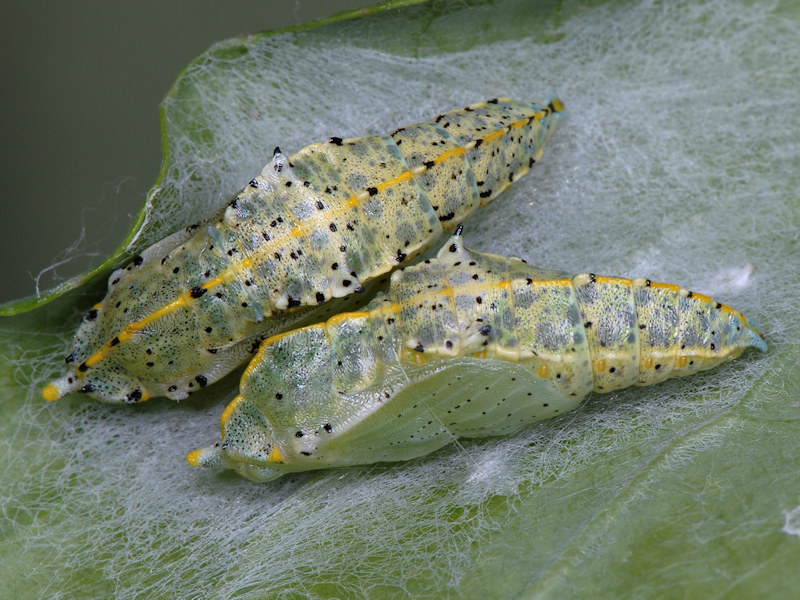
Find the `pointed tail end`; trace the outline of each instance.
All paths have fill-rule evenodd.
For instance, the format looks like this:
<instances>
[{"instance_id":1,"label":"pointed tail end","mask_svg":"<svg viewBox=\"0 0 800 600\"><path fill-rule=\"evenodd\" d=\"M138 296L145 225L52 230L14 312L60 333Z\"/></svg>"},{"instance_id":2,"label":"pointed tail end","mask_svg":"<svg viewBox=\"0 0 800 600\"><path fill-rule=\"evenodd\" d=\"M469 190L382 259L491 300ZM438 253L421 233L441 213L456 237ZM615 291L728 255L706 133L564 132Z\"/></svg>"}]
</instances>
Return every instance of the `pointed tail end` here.
<instances>
[{"instance_id":1,"label":"pointed tail end","mask_svg":"<svg viewBox=\"0 0 800 600\"><path fill-rule=\"evenodd\" d=\"M548 104L548 106L552 112L557 113L561 113L566 111L565 105L561 99L557 97L553 97Z\"/></svg>"},{"instance_id":2,"label":"pointed tail end","mask_svg":"<svg viewBox=\"0 0 800 600\"><path fill-rule=\"evenodd\" d=\"M748 340L748 346L756 348L762 352L767 352L768 347L763 335L757 327L753 323L746 322L745 324L747 328Z\"/></svg>"},{"instance_id":3,"label":"pointed tail end","mask_svg":"<svg viewBox=\"0 0 800 600\"><path fill-rule=\"evenodd\" d=\"M69 372L61 377L52 381L42 389L42 395L43 399L50 402L55 401L78 389L80 386L78 379L73 373Z\"/></svg>"}]
</instances>

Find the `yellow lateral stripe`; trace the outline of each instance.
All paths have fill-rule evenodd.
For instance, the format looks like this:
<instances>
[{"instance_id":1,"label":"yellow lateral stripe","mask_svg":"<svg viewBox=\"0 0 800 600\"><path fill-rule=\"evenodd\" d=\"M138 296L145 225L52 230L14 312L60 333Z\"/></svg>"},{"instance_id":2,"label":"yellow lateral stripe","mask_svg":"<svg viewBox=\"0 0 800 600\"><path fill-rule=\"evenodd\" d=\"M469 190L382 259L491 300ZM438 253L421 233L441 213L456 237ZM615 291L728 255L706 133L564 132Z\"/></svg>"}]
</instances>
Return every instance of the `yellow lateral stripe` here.
<instances>
[{"instance_id":1,"label":"yellow lateral stripe","mask_svg":"<svg viewBox=\"0 0 800 600\"><path fill-rule=\"evenodd\" d=\"M283 338L293 335L298 332L315 328L323 327L323 324L317 323L275 334L266 338L260 342L258 350L248 364L240 379L240 387L251 376L256 368L258 363L262 360L262 356L268 347Z\"/></svg>"},{"instance_id":2,"label":"yellow lateral stripe","mask_svg":"<svg viewBox=\"0 0 800 600\"><path fill-rule=\"evenodd\" d=\"M353 312L341 313L333 316L329 318L326 322L326 326L332 326L334 327L338 325L340 321L362 318L367 318L371 315L369 312L359 311L355 311Z\"/></svg>"},{"instance_id":3,"label":"yellow lateral stripe","mask_svg":"<svg viewBox=\"0 0 800 600\"><path fill-rule=\"evenodd\" d=\"M676 292L680 290L680 286L676 284L664 283L652 282L651 280L649 287L655 288L668 289Z\"/></svg>"},{"instance_id":4,"label":"yellow lateral stripe","mask_svg":"<svg viewBox=\"0 0 800 600\"><path fill-rule=\"evenodd\" d=\"M85 366L90 367L99 361L104 357L104 352L102 348L96 352L85 361ZM79 370L79 375L83 375L80 372Z\"/></svg>"},{"instance_id":5,"label":"yellow lateral stripe","mask_svg":"<svg viewBox=\"0 0 800 600\"><path fill-rule=\"evenodd\" d=\"M714 302L712 298L708 296L694 292L692 292L692 298L695 298L702 301L710 303Z\"/></svg>"},{"instance_id":6,"label":"yellow lateral stripe","mask_svg":"<svg viewBox=\"0 0 800 600\"><path fill-rule=\"evenodd\" d=\"M203 283L201 287L202 287L208 290L221 284L224 282L225 278L223 274L218 275L218 276Z\"/></svg>"},{"instance_id":7,"label":"yellow lateral stripe","mask_svg":"<svg viewBox=\"0 0 800 600\"><path fill-rule=\"evenodd\" d=\"M437 164L441 163L451 158L463 154L467 151L463 145L459 147L443 153L433 159L432 163Z\"/></svg>"},{"instance_id":8,"label":"yellow lateral stripe","mask_svg":"<svg viewBox=\"0 0 800 600\"><path fill-rule=\"evenodd\" d=\"M612 277L601 276L595 275L595 282L598 283L616 284L630 286L632 280L624 278Z\"/></svg>"},{"instance_id":9,"label":"yellow lateral stripe","mask_svg":"<svg viewBox=\"0 0 800 600\"><path fill-rule=\"evenodd\" d=\"M411 170L407 170L402 172L395 177L385 181L375 186L378 191L383 191L388 188L394 185L405 182L413 177L413 174ZM354 195L351 199L355 199Z\"/></svg>"},{"instance_id":10,"label":"yellow lateral stripe","mask_svg":"<svg viewBox=\"0 0 800 600\"><path fill-rule=\"evenodd\" d=\"M238 404L244 400L244 397L238 394L226 407L221 415L220 422L223 429L223 436L224 434L224 428L231 415L238 405Z\"/></svg>"},{"instance_id":11,"label":"yellow lateral stripe","mask_svg":"<svg viewBox=\"0 0 800 600\"><path fill-rule=\"evenodd\" d=\"M186 296L183 295L172 302L136 322L138 327L136 328L140 328L172 312L181 307L186 305Z\"/></svg>"}]
</instances>

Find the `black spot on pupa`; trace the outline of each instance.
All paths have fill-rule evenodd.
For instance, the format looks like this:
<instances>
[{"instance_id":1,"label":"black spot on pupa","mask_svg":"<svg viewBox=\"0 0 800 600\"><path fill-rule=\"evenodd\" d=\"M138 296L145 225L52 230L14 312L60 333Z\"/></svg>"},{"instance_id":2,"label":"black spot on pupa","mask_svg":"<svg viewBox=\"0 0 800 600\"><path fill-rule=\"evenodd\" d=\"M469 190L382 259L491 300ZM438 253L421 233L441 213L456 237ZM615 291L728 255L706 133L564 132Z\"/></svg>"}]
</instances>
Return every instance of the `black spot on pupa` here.
<instances>
[{"instance_id":1,"label":"black spot on pupa","mask_svg":"<svg viewBox=\"0 0 800 600\"><path fill-rule=\"evenodd\" d=\"M137 267L142 265L144 261L143 257L139 255L136 255L132 260L133 265Z\"/></svg>"},{"instance_id":2,"label":"black spot on pupa","mask_svg":"<svg viewBox=\"0 0 800 600\"><path fill-rule=\"evenodd\" d=\"M301 301L293 298L291 296L287 296L287 304L288 308L292 308L297 307L301 305Z\"/></svg>"},{"instance_id":3,"label":"black spot on pupa","mask_svg":"<svg viewBox=\"0 0 800 600\"><path fill-rule=\"evenodd\" d=\"M168 387L168 392L175 392L177 390L177 386L173 385Z\"/></svg>"},{"instance_id":4,"label":"black spot on pupa","mask_svg":"<svg viewBox=\"0 0 800 600\"><path fill-rule=\"evenodd\" d=\"M207 289L199 286L195 286L197 287L193 287L190 291L190 296L195 299L202 297L207 291Z\"/></svg>"},{"instance_id":5,"label":"black spot on pupa","mask_svg":"<svg viewBox=\"0 0 800 600\"><path fill-rule=\"evenodd\" d=\"M328 433L332 432L332 427L329 423L325 423L327 424L324 424L323 429Z\"/></svg>"},{"instance_id":6,"label":"black spot on pupa","mask_svg":"<svg viewBox=\"0 0 800 600\"><path fill-rule=\"evenodd\" d=\"M90 393L94 392L94 387L90 381L79 389L79 393Z\"/></svg>"},{"instance_id":7,"label":"black spot on pupa","mask_svg":"<svg viewBox=\"0 0 800 600\"><path fill-rule=\"evenodd\" d=\"M338 146L342 146L342 142L343 142L342 138L338 137L330 137L328 141L330 143Z\"/></svg>"},{"instance_id":8,"label":"black spot on pupa","mask_svg":"<svg viewBox=\"0 0 800 600\"><path fill-rule=\"evenodd\" d=\"M197 375L194 380L201 386L199 387L204 387L206 386L208 382L207 378L203 375Z\"/></svg>"},{"instance_id":9,"label":"black spot on pupa","mask_svg":"<svg viewBox=\"0 0 800 600\"><path fill-rule=\"evenodd\" d=\"M133 403L137 402L142 399L142 394L141 390L137 389L127 395L126 397L126 401L129 402Z\"/></svg>"},{"instance_id":10,"label":"black spot on pupa","mask_svg":"<svg viewBox=\"0 0 800 600\"><path fill-rule=\"evenodd\" d=\"M368 187L366 191L368 192L369 196L373 196L377 195L378 191L379 190L375 187Z\"/></svg>"},{"instance_id":11,"label":"black spot on pupa","mask_svg":"<svg viewBox=\"0 0 800 600\"><path fill-rule=\"evenodd\" d=\"M321 303L325 301L325 297L323 293L321 292L316 292L316 299L318 303Z\"/></svg>"},{"instance_id":12,"label":"black spot on pupa","mask_svg":"<svg viewBox=\"0 0 800 600\"><path fill-rule=\"evenodd\" d=\"M84 318L84 320L89 322L94 321L97 317L99 312L95 309L90 309L92 310L88 311Z\"/></svg>"}]
</instances>

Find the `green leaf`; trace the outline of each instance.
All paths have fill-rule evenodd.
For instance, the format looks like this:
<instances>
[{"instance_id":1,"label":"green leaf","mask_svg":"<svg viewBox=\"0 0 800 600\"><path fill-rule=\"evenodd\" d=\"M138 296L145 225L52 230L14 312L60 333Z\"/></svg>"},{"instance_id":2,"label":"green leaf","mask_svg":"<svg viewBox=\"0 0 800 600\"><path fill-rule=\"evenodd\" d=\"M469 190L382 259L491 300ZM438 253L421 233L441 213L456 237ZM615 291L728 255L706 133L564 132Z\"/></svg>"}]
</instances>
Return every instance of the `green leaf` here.
<instances>
[{"instance_id":1,"label":"green leaf","mask_svg":"<svg viewBox=\"0 0 800 600\"><path fill-rule=\"evenodd\" d=\"M480 250L519 255L543 267L670 280L732 305L760 324L771 347L766 356L750 352L731 365L687 379L591 398L581 409L508 438L468 442L408 463L307 473L258 486L230 474L198 472L185 465L183 454L216 438L219 414L236 389L236 375L180 404L158 399L137 407L105 406L75 395L50 405L40 399L41 384L60 370L62 354L82 312L103 296L104 282L62 295L36 311L5 318L0 336L2 409L0 577L9 596L24 597L542 597L790 597L800 583L796 567L800 558L800 423L799 233L800 15L795 5L712 0L698 3L558 3L499 0L492 2L443 1L379 11L312 27L239 38L215 45L185 69L162 105L165 163L148 203L119 253L133 252L213 211L258 172L277 144L290 153L315 140L385 132L455 107L497 95L540 98L559 93L571 114L532 173L464 225L468 244ZM16 313L38 302L5 310Z\"/></svg>"}]
</instances>

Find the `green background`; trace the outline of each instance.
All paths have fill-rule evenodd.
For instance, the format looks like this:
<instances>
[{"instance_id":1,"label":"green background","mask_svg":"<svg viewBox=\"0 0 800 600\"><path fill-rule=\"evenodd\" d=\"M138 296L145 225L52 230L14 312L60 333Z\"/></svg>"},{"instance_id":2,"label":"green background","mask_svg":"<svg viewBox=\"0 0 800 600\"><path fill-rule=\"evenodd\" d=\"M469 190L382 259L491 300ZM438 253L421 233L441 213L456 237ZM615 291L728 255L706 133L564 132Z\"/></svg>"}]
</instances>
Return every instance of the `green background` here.
<instances>
[{"instance_id":1,"label":"green background","mask_svg":"<svg viewBox=\"0 0 800 600\"><path fill-rule=\"evenodd\" d=\"M261 169L275 144L290 152L324 137L386 132L453 107L498 95L541 98L558 92L571 112L533 172L465 224L466 243L477 249L521 256L543 267L670 280L730 304L760 325L771 347L766 355L749 353L733 364L683 380L591 398L581 409L508 438L468 442L408 463L309 473L258 486L229 474L193 471L182 461L185 452L213 441L220 412L237 388L235 375L181 404L158 399L137 407L106 406L74 396L49 405L40 400L40 386L57 372L79 314L99 299L106 285L100 279L35 311L0 320L2 427L0 579L14 597L178 597L197 598L384 597L691 598L792 597L800 585L800 487L798 429L800 348L798 242L800 238L800 11L795 3L685 2L432 2L297 32L242 38L214 46L184 71L163 106L167 158L131 253L216 207Z\"/></svg>"},{"instance_id":2,"label":"green background","mask_svg":"<svg viewBox=\"0 0 800 600\"><path fill-rule=\"evenodd\" d=\"M158 172L160 160L158 105L182 68L213 43L236 35L291 26L370 4L370 0L233 1L195 0L191 2L144 0L133 2L24 0L1 2L0 49L4 58L0 63L0 127L3 143L0 148L4 216L0 221L0 255L11 259L0 263L0 303L36 293L36 276L42 273L37 287L42 292L60 281L98 263L119 244Z\"/></svg>"}]
</instances>

